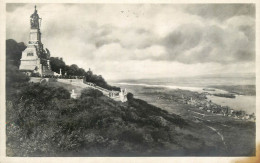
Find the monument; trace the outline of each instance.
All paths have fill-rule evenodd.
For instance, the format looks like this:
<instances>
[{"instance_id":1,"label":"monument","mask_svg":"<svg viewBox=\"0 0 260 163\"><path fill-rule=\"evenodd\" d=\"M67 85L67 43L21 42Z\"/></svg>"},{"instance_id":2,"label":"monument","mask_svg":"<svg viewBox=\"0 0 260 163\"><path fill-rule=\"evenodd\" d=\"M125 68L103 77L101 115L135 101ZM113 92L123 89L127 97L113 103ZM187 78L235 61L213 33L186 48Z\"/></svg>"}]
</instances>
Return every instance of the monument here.
<instances>
[{"instance_id":1,"label":"monument","mask_svg":"<svg viewBox=\"0 0 260 163\"><path fill-rule=\"evenodd\" d=\"M37 12L36 5L35 8L34 12L30 17L30 29L29 40L27 48L22 52L21 62L20 67L19 66L20 71L24 72L28 75L37 74L40 76L48 75L52 75L55 73L51 70L49 58L50 58L50 53L48 49L45 50L41 41L41 34L40 30L41 20L42 20L39 16Z\"/></svg>"}]
</instances>

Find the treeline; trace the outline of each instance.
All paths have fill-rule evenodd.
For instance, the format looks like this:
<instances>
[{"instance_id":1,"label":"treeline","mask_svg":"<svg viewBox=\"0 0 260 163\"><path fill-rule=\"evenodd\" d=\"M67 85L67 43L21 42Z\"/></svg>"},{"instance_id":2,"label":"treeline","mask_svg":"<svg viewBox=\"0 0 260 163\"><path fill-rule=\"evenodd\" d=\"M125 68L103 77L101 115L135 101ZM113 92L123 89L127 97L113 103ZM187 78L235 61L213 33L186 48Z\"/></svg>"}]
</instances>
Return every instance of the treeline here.
<instances>
[{"instance_id":1,"label":"treeline","mask_svg":"<svg viewBox=\"0 0 260 163\"><path fill-rule=\"evenodd\" d=\"M86 82L91 82L103 88L110 90L115 90L120 91L120 87L110 86L101 75L97 75L92 72L91 70L87 71L86 72L83 68L79 68L76 64L68 65L64 62L62 58L54 57L50 57L50 62L52 70L53 71L57 73L60 73L60 69L62 69L62 75L67 76L65 77L71 78L74 76L84 76ZM11 65L16 67L19 68L20 64L20 60L22 55L22 51L26 49L26 45L23 42L19 43L12 39L8 39L7 41L6 39L6 65ZM49 55L50 54L49 50L47 50Z\"/></svg>"},{"instance_id":2,"label":"treeline","mask_svg":"<svg viewBox=\"0 0 260 163\"><path fill-rule=\"evenodd\" d=\"M113 90L120 91L120 88L118 87L108 85L104 78L100 75L97 75L93 73L90 69L87 71L86 72L83 68L79 68L76 64L68 65L63 61L63 58L55 57L50 57L50 62L52 70L53 71L57 73L60 73L60 68L63 76L67 76L69 78L73 76L84 76L86 82L91 82L96 84L96 85L109 90Z\"/></svg>"}]
</instances>

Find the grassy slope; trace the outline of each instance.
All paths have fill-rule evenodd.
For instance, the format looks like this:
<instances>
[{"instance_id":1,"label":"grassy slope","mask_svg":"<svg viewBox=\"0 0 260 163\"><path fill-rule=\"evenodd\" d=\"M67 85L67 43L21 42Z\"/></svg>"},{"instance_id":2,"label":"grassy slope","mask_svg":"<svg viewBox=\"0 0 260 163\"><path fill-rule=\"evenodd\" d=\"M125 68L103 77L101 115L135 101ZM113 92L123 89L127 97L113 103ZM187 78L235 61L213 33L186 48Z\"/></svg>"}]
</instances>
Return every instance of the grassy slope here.
<instances>
[{"instance_id":1,"label":"grassy slope","mask_svg":"<svg viewBox=\"0 0 260 163\"><path fill-rule=\"evenodd\" d=\"M80 99L75 100L70 98L67 90L56 85L52 86L44 84L42 85L30 83L22 88L9 99L7 101L7 155L10 156L147 156L156 155L160 156L167 155L173 156L184 155L204 155L209 151L217 150L217 144L206 145L204 140L197 136L200 134L195 130L193 125L189 124L180 117L174 114L170 114L166 111L151 105L144 101L137 99L132 99L125 103L116 102L94 90L86 89Z\"/></svg>"},{"instance_id":2,"label":"grassy slope","mask_svg":"<svg viewBox=\"0 0 260 163\"><path fill-rule=\"evenodd\" d=\"M174 98L183 94L193 96L192 92L189 92L180 90L176 91L155 90L145 90L143 96L148 92L151 98L147 100L158 107L152 105L142 100L134 98L125 103L117 102L103 95L97 91L89 89L83 91L81 98L75 100L69 98L69 93L67 89L71 89L74 87L62 83L36 84L25 84L21 87L16 85L15 90L9 92L13 95L8 95L7 104L7 155L10 156L209 156L225 156L250 155L254 154L255 125L251 122L244 122L231 120L226 117L213 116L205 117L192 113L191 111L202 112L196 108L174 101ZM213 127L223 135L225 140L226 146L224 145L219 135L207 126ZM158 95L166 100L157 100ZM195 116L201 118L202 120L193 117ZM168 112L157 107L168 110ZM196 94L193 99L198 95Z\"/></svg>"},{"instance_id":3,"label":"grassy slope","mask_svg":"<svg viewBox=\"0 0 260 163\"><path fill-rule=\"evenodd\" d=\"M81 86L77 86L70 84L69 84L58 82L50 82L46 84L50 85L48 86L58 87L62 87L71 92L73 88L74 89L75 93L80 94L80 92L85 88L79 87Z\"/></svg>"}]
</instances>

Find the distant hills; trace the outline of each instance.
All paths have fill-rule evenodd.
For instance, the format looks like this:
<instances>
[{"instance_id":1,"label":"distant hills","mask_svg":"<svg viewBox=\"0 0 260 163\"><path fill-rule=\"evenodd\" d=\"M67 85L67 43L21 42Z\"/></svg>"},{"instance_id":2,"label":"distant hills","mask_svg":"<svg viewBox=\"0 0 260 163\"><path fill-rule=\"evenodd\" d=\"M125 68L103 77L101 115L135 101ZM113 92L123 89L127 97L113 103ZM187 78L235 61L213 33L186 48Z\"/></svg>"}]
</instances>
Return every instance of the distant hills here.
<instances>
[{"instance_id":1,"label":"distant hills","mask_svg":"<svg viewBox=\"0 0 260 163\"><path fill-rule=\"evenodd\" d=\"M255 85L256 78L254 73L234 73L230 74L224 73L222 74L209 74L197 76L183 77L160 78L140 79L126 79L122 80L112 81L110 82L119 83L138 83L153 84L164 85L185 86L194 86L205 87L213 85Z\"/></svg>"},{"instance_id":2,"label":"distant hills","mask_svg":"<svg viewBox=\"0 0 260 163\"><path fill-rule=\"evenodd\" d=\"M218 73L220 74L208 74L196 76L194 77L199 77L204 78L202 77L211 78L253 78L257 77L255 75L255 73L220 73L222 74Z\"/></svg>"},{"instance_id":3,"label":"distant hills","mask_svg":"<svg viewBox=\"0 0 260 163\"><path fill-rule=\"evenodd\" d=\"M176 78L183 79L188 78L186 79L191 78L254 78L256 77L255 73L224 73L220 74L209 74L193 76L174 77L160 78L150 78L134 79L129 79L115 80L120 82L127 81L152 81L156 80L161 81L170 81L175 79Z\"/></svg>"}]
</instances>

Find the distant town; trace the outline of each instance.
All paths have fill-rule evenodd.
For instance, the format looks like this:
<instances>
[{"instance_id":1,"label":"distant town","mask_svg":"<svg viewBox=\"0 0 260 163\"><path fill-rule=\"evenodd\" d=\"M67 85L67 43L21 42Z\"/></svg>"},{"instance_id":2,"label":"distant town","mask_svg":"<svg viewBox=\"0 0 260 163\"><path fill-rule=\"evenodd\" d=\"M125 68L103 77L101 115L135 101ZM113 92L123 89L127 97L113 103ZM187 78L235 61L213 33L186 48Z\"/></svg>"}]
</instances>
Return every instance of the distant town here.
<instances>
[{"instance_id":1,"label":"distant town","mask_svg":"<svg viewBox=\"0 0 260 163\"><path fill-rule=\"evenodd\" d=\"M207 92L200 93L194 92L193 93L188 96L189 97L182 95L181 97L163 96L158 96L158 99L164 99L173 100L180 103L187 104L193 107L196 107L203 111L221 116L225 116L230 117L236 119L244 120L255 121L256 119L255 115L254 113L250 114L248 114L244 111L240 110L236 110L231 108L227 106L223 106L213 103L211 100L207 99L206 95L215 95L216 97L216 94L211 94ZM221 97L224 97L225 93L224 95ZM230 97L225 97L228 98Z\"/></svg>"}]
</instances>

